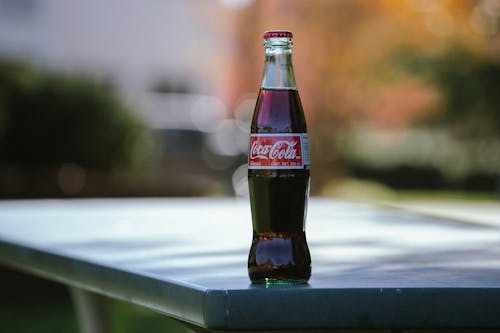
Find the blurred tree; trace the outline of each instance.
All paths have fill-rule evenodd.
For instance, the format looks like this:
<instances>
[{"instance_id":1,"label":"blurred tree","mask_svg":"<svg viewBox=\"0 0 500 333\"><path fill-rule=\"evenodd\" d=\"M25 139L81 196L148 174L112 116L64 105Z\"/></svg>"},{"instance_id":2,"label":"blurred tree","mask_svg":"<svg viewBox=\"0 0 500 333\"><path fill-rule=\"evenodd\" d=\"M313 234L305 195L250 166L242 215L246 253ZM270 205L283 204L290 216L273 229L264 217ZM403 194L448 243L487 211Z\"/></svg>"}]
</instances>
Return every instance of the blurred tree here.
<instances>
[{"instance_id":1,"label":"blurred tree","mask_svg":"<svg viewBox=\"0 0 500 333\"><path fill-rule=\"evenodd\" d=\"M420 108L419 117L413 116L404 125L391 131L366 128L355 130L343 152L352 172L358 177L376 179L396 188L450 188L466 190L497 191L500 173L500 100L500 64L491 56L479 53L458 43L448 49L437 53L424 53L412 47L406 47L396 52L391 61L393 71L400 72L397 80L401 86L401 78L410 77L430 89L434 90L437 96L426 107L433 110L426 113ZM393 111L402 111L413 103L410 94L402 94L393 91L387 96L393 103L401 97L401 106L396 107ZM386 67L378 69L384 73L390 70ZM422 102L426 99L421 96L417 99ZM397 176L406 175L406 179Z\"/></svg>"},{"instance_id":2,"label":"blurred tree","mask_svg":"<svg viewBox=\"0 0 500 333\"><path fill-rule=\"evenodd\" d=\"M426 119L428 124L436 115L435 126L440 123L445 131L453 130L458 135L466 130L482 135L486 132L493 133L498 119L493 116L498 75L491 60L500 54L500 10L496 0L353 0L323 1L278 0L272 1L254 0L243 9L230 9L229 29L220 29L228 42L223 54L225 66L222 98L233 111L241 96L257 91L263 62L262 32L271 29L288 29L294 32L294 69L309 128L311 155L314 174L311 187L312 193L317 194L334 178L356 175L352 161L346 159L345 150L350 149L348 132L358 130L362 133L367 128L376 128L382 131L406 131L409 127ZM404 46L412 50L405 61L421 63L422 67L428 66L425 74L421 71L399 66L393 55ZM423 164L427 158L418 148L425 145L416 142L409 150L414 155L404 164L392 166L408 172L414 170L416 160ZM487 144L468 143L472 155L482 158L483 171L487 169L486 165L495 165L484 158L488 153L476 147ZM452 64L464 54L452 54L460 51L449 47L456 42L475 57L465 55L460 64ZM387 154L396 155L381 144L380 149L388 152L383 155L379 154L378 160L387 159ZM417 172L422 180L432 164ZM447 162L440 164L450 169L459 164ZM441 186L441 181L434 181L433 187ZM466 112L463 118L459 112Z\"/></svg>"},{"instance_id":3,"label":"blurred tree","mask_svg":"<svg viewBox=\"0 0 500 333\"><path fill-rule=\"evenodd\" d=\"M77 164L85 168L108 171L118 168L127 168L133 166L144 152L145 128L135 115L123 105L110 87L87 78L77 77L37 70L22 64L4 61L0 63L0 164L30 167L54 167L68 162Z\"/></svg>"},{"instance_id":4,"label":"blurred tree","mask_svg":"<svg viewBox=\"0 0 500 333\"><path fill-rule=\"evenodd\" d=\"M456 46L440 54L430 55L408 50L398 53L397 60L410 73L420 75L424 77L441 92L443 99L442 111L425 122L428 124L448 128L457 136L466 138L494 136L500 138L500 64L489 57L475 53L463 47Z\"/></svg>"}]
</instances>

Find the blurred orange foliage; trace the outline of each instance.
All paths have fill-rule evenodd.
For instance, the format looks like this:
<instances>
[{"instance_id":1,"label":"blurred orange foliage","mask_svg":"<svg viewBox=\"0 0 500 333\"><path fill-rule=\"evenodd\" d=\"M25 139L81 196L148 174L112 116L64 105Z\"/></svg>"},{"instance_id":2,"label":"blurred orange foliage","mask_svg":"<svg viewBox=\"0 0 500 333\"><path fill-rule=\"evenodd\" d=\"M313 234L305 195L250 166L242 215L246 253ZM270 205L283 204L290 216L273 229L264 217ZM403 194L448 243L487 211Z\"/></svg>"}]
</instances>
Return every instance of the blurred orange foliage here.
<instances>
[{"instance_id":1,"label":"blurred orange foliage","mask_svg":"<svg viewBox=\"0 0 500 333\"><path fill-rule=\"evenodd\" d=\"M479 24L475 20L477 13L484 5L482 1L456 0L414 0L400 1L388 0L318 1L314 2L294 1L267 1L257 0L245 9L229 9L235 29L231 29L230 36L237 44L228 55L227 63L232 64L224 75L226 83L220 93L229 105L234 105L241 95L258 90L263 60L262 32L271 29L288 29L294 32L294 63L298 86L311 129L326 123L330 129L356 121L373 121L379 125L403 126L429 113L438 99L433 89L391 66L392 54L401 48L410 47L420 52L433 53L445 50L453 43L459 43L478 52L487 52L489 44L493 42L485 30L485 24Z\"/></svg>"},{"instance_id":2,"label":"blurred orange foliage","mask_svg":"<svg viewBox=\"0 0 500 333\"><path fill-rule=\"evenodd\" d=\"M315 177L320 183L313 184L313 191L337 174L342 174L342 162L337 151L339 133L359 124L377 127L404 128L419 120L442 112L442 97L439 89L416 74L404 70L394 61L398 52L409 50L415 54L438 54L446 52L457 45L478 54L491 55L500 54L500 40L495 21L500 17L500 5L495 5L493 0L474 1L466 0L412 0L288 1L280 0L272 1L256 0L244 9L228 9L231 25L228 40L237 42L226 56L225 63L230 64L223 74L223 84L218 93L233 110L241 95L256 93L259 86L263 62L262 31L274 29L286 29L294 32L294 69L309 128Z\"/></svg>"}]
</instances>

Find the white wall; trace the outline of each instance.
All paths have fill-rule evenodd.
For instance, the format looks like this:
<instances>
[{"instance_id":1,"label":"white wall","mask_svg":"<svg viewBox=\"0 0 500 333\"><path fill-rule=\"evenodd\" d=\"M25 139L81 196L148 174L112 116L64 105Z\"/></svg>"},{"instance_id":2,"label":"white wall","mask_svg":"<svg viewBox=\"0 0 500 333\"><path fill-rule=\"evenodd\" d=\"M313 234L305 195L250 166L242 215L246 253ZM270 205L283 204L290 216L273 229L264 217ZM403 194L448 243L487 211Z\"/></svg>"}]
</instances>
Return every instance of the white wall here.
<instances>
[{"instance_id":1,"label":"white wall","mask_svg":"<svg viewBox=\"0 0 500 333\"><path fill-rule=\"evenodd\" d=\"M214 1L197 0L183 1L159 0L0 0L0 55L5 55L28 59L33 62L71 71L91 71L114 81L126 91L142 91L157 77L176 78L191 85L199 92L209 93L213 77L217 75L218 48L221 43L220 25L224 18L221 14L221 5Z\"/></svg>"}]
</instances>

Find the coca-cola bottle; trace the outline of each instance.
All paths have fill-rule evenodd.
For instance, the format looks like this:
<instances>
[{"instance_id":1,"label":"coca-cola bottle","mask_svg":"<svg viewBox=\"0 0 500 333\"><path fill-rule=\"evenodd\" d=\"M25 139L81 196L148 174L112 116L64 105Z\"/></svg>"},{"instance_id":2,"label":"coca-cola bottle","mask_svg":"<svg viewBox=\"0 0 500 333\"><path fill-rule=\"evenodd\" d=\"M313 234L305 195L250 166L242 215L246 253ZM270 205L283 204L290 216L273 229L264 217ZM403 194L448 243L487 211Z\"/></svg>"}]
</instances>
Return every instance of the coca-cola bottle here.
<instances>
[{"instance_id":1,"label":"coca-cola bottle","mask_svg":"<svg viewBox=\"0 0 500 333\"><path fill-rule=\"evenodd\" d=\"M305 220L309 193L310 171L308 141L305 118L296 85L292 63L292 33L288 31L266 31L264 35L265 61L262 81L252 120L248 160L248 174L253 230L253 239L249 255L248 265L249 277L253 283L284 284L307 283L311 273L311 261L305 234Z\"/></svg>"}]
</instances>

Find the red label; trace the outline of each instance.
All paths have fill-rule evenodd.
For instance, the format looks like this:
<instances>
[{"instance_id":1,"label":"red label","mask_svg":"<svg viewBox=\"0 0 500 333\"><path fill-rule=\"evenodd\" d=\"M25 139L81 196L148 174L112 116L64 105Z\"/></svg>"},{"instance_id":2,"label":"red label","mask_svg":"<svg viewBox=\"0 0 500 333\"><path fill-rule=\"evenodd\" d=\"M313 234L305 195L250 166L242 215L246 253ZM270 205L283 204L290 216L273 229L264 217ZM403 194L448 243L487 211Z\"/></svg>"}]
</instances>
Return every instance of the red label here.
<instances>
[{"instance_id":1,"label":"red label","mask_svg":"<svg viewBox=\"0 0 500 333\"><path fill-rule=\"evenodd\" d=\"M248 158L248 165L249 169L301 169L309 165L309 157L307 133L299 133L289 134L281 133L279 134L251 134Z\"/></svg>"}]
</instances>

